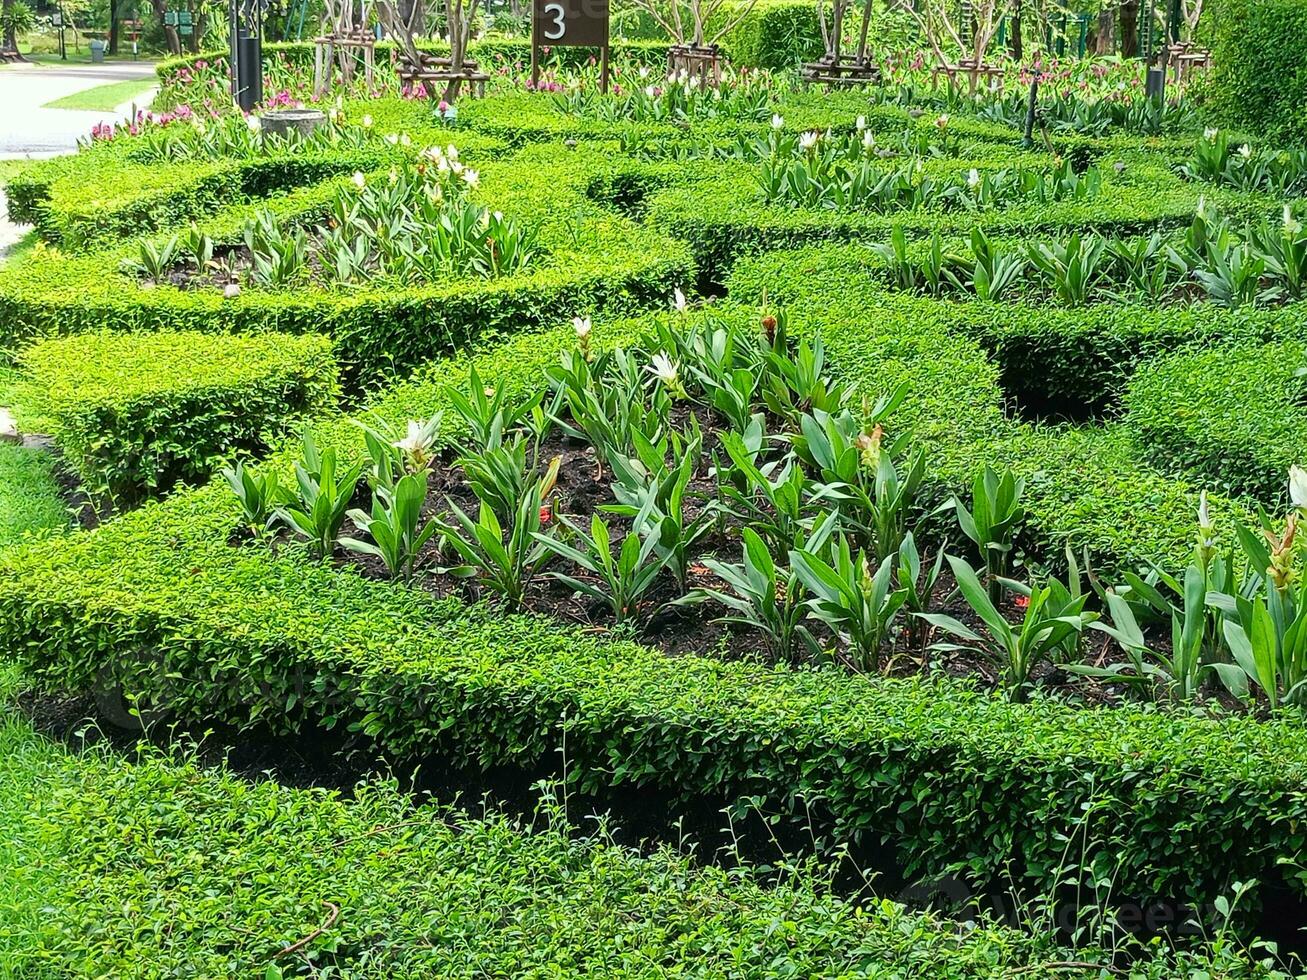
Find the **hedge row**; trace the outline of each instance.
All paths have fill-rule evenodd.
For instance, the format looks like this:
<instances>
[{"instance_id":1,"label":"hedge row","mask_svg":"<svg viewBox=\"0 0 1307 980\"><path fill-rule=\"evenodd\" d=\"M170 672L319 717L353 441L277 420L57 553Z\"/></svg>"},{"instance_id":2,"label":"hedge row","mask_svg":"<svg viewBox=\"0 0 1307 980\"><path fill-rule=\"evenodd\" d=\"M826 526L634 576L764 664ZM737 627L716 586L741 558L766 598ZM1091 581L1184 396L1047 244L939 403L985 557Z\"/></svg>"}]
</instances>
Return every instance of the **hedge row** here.
<instances>
[{"instance_id":1,"label":"hedge row","mask_svg":"<svg viewBox=\"0 0 1307 980\"><path fill-rule=\"evenodd\" d=\"M766 976L1000 978L1066 960L1112 962L1100 950L1058 950L1049 939L984 925L966 928L875 900L856 907L831 895L823 879L791 874L772 887L761 887L745 872L702 867L667 849L642 856L609 842L601 830L578 839L553 809L542 809L538 828L528 828L495 813L476 818L440 805L417 806L392 783L363 784L346 800L335 794L248 781L146 750L130 761L99 751L70 754L35 735L20 721L0 721L0 827L7 846L1 850L0 953L15 976L293 976L303 972L365 978L604 976L628 978ZM1202 969L1230 978L1274 976L1234 952L1140 960L1132 975L1160 980Z\"/></svg>"},{"instance_id":2,"label":"hedge row","mask_svg":"<svg viewBox=\"0 0 1307 980\"><path fill-rule=\"evenodd\" d=\"M108 497L121 507L170 490L177 482L194 483L208 480L220 462L240 454L264 454L304 421L336 411L340 391L330 339L317 335L291 336L268 333L246 336L225 336L191 332L115 333L98 332L38 343L21 354L36 412L50 423L50 433L89 494Z\"/></svg>"},{"instance_id":3,"label":"hedge row","mask_svg":"<svg viewBox=\"0 0 1307 980\"><path fill-rule=\"evenodd\" d=\"M480 163L481 198L496 208L531 221L538 232L544 254L521 273L494 279L465 279L399 289L379 284L346 291L311 287L275 292L250 288L231 301L216 289L145 288L118 270L122 260L136 255L134 243L93 255L70 256L39 249L0 269L0 342L14 348L46 336L94 331L109 323L122 330L195 330L213 332L326 333L334 338L348 389L355 389L445 353L458 346L595 309L631 310L666 301L673 289L694 280L687 248L588 201L584 196L592 174L605 165L606 157L580 148L561 161L545 147L528 147L508 161ZM260 203L234 205L199 225L217 242L239 242L241 225L256 208L268 207L284 219L306 222L322 219L343 177Z\"/></svg>"},{"instance_id":4,"label":"hedge row","mask_svg":"<svg viewBox=\"0 0 1307 980\"><path fill-rule=\"evenodd\" d=\"M1304 858L1307 757L1298 719L1207 718L1126 708L1080 708L1040 698L1018 706L953 680L898 680L686 657L670 660L656 651L527 616L506 616L312 563L295 551L225 545L239 518L228 490L215 486L145 507L55 548L28 545L0 558L0 643L46 686L79 690L109 682L183 717L266 722L279 730L318 724L355 729L394 755L554 770L565 738L569 779L578 790L649 788L676 798L729 802L754 796L787 813L812 807L834 834L894 845L909 874L939 874L952 867L986 882L1007 873L1045 888L1060 875L1065 833L1085 834L1090 867L1112 878L1120 895L1208 902L1240 880L1271 881ZM993 367L972 340L930 329L882 327L851 307L826 333L838 370L873 391L910 379L908 423L947 470L1015 449L1020 427L1004 429ZM531 385L572 336L568 328L517 338L477 360L482 375L511 390ZM435 367L372 406L391 419L423 415L442 406L445 382L466 383L466 359ZM1058 457L1060 486L1079 493L1082 472L1070 468L1071 447L1061 442L1044 458ZM597 342L629 340L642 324L597 326ZM328 441L357 452L358 435L344 424L325 432ZM1035 520L1065 518L1044 486ZM794 318L807 329L826 320L816 307ZM1090 472L1106 452L1079 461ZM1040 465L1026 443L1025 466Z\"/></svg>"},{"instance_id":5,"label":"hedge row","mask_svg":"<svg viewBox=\"0 0 1307 980\"><path fill-rule=\"evenodd\" d=\"M1213 12L1214 21L1211 26L1212 72L1206 87L1214 110L1229 122L1264 137L1302 145L1307 128L1307 30L1307 0L1224 0Z\"/></svg>"},{"instance_id":6,"label":"hedge row","mask_svg":"<svg viewBox=\"0 0 1307 980\"><path fill-rule=\"evenodd\" d=\"M1186 473L1226 492L1250 494L1267 503L1284 497L1288 466L1307 461L1307 417L1302 367L1307 361L1307 347L1301 342L1254 345L1246 344L1179 353L1149 362L1148 370L1136 373L1125 395L1126 423L1137 440L1140 454L1165 469Z\"/></svg>"}]
</instances>

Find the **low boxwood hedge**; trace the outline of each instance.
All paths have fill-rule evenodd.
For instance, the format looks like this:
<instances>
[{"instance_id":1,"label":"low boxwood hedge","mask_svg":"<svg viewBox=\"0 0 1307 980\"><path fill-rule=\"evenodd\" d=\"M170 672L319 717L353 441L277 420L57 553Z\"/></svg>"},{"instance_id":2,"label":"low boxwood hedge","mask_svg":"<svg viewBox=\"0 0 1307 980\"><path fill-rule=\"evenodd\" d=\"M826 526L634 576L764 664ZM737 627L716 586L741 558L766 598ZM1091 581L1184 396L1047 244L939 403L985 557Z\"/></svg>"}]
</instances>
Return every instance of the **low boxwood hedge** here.
<instances>
[{"instance_id":1,"label":"low boxwood hedge","mask_svg":"<svg viewBox=\"0 0 1307 980\"><path fill-rule=\"evenodd\" d=\"M473 278L399 288L380 283L346 291L310 287L280 291L249 289L229 300L216 288L184 289L166 285L146 290L119 267L137 253L134 242L90 255L67 255L55 249L37 249L0 269L0 344L13 350L42 337L99 330L107 323L124 330L196 330L208 332L324 333L334 337L347 388L354 390L467 344L594 309L633 310L664 301L674 290L695 280L687 248L586 199L586 189L609 160L600 150L578 148L561 160L547 148L532 146L505 160L480 164L483 199L496 208L531 221L538 229L544 255L521 273L494 279ZM217 242L238 243L244 221L257 209L268 208L287 221L310 222L325 219L331 199L347 178L339 177L261 202L236 204L199 224Z\"/></svg>"},{"instance_id":2,"label":"low boxwood hedge","mask_svg":"<svg viewBox=\"0 0 1307 980\"><path fill-rule=\"evenodd\" d=\"M239 519L228 489L216 485L143 508L58 548L26 546L0 558L0 643L45 685L64 690L113 683L183 717L265 722L279 730L319 724L355 729L398 757L450 757L485 766L510 764L553 771L565 738L568 778L579 789L650 787L674 797L729 802L755 796L788 813L811 806L831 833L893 844L910 875L954 870L985 881L1006 873L1048 888L1062 870L1065 834L1085 834L1088 866L1112 877L1119 895L1206 903L1242 880L1271 881L1302 858L1307 838L1302 787L1307 771L1298 718L1213 718L1132 708L1082 708L1041 698L1019 706L951 679L898 680L689 657L678 658L529 616L506 616L312 563L295 551L226 545ZM1038 468L1037 440L1053 438L1041 459L1058 461L1055 484L1074 496L1084 475L1071 459L1085 444L1003 425L993 368L974 342L929 330L887 329L864 315L830 328L831 357L870 389L912 378L910 421L948 474L992 455L1011 453ZM482 375L510 388L530 385L571 339L570 328L517 338L478 360ZM373 406L388 417L421 416L441 406L445 382L465 383L466 359L432 369ZM1041 488L1035 521L1076 520L1078 505ZM326 440L357 452L358 432L343 423L326 431ZM642 327L630 324L595 327L598 342L617 343ZM1079 465L1091 472L1111 448L1099 447ZM1167 519L1151 501L1150 522ZM1117 493L1133 477L1115 473Z\"/></svg>"},{"instance_id":3,"label":"low boxwood hedge","mask_svg":"<svg viewBox=\"0 0 1307 980\"><path fill-rule=\"evenodd\" d=\"M1149 362L1147 370L1136 373L1125 393L1126 424L1137 440L1139 453L1163 469L1187 474L1197 481L1229 493L1249 494L1268 504L1284 497L1289 466L1307 461L1307 412L1304 408L1305 383L1300 371L1307 362L1307 344L1292 342L1260 345L1244 344L1181 352Z\"/></svg>"},{"instance_id":4,"label":"low boxwood hedge","mask_svg":"<svg viewBox=\"0 0 1307 980\"><path fill-rule=\"evenodd\" d=\"M1095 949L1058 950L1050 937L982 924L964 925L906 911L889 901L846 902L830 893L826 876L800 872L764 888L744 869L724 871L663 848L641 857L590 828L580 837L553 808L542 808L536 829L493 813L476 816L438 805L417 806L392 783L362 784L346 799L334 793L250 781L147 750L128 760L102 751L67 753L14 720L0 722L0 827L7 846L0 850L0 949L10 970L55 978L93 975L281 977L312 973L364 978L603 976L629 978L766 976L1000 978L1070 960L1111 963L1111 956ZM1227 978L1270 976L1236 952L1141 959L1132 975L1160 980L1203 968Z\"/></svg>"},{"instance_id":5,"label":"low boxwood hedge","mask_svg":"<svg viewBox=\"0 0 1307 980\"><path fill-rule=\"evenodd\" d=\"M339 394L338 373L329 338L316 335L292 336L270 333L240 336L188 332L116 333L96 332L38 343L24 352L20 361L28 376L33 411L47 421L66 462L75 470L88 494L106 495L121 506L170 490L176 483L206 481L221 460L245 453L263 454L305 420L336 411Z\"/></svg>"}]
</instances>

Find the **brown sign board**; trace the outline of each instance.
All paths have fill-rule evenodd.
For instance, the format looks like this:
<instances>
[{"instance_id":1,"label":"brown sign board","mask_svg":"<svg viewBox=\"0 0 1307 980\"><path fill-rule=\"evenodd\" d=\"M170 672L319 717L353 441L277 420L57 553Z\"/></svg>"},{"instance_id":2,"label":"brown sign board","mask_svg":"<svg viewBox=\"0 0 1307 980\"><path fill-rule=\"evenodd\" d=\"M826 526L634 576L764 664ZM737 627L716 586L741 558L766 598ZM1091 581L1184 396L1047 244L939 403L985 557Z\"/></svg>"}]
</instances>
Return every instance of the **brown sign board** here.
<instances>
[{"instance_id":1,"label":"brown sign board","mask_svg":"<svg viewBox=\"0 0 1307 980\"><path fill-rule=\"evenodd\" d=\"M607 48L609 41L609 0L533 0L532 40L534 46L583 46Z\"/></svg>"}]
</instances>

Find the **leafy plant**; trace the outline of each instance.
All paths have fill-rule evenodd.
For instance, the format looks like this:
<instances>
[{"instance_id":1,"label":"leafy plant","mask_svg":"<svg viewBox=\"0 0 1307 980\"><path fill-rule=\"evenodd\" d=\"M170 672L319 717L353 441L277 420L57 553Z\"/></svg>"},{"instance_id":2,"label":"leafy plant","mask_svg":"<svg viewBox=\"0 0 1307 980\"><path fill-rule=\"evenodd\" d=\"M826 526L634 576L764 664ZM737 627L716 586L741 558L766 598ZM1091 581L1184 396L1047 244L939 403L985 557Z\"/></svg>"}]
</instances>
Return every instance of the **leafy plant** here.
<instances>
[{"instance_id":1,"label":"leafy plant","mask_svg":"<svg viewBox=\"0 0 1307 980\"><path fill-rule=\"evenodd\" d=\"M436 533L437 526L433 518L422 523L421 514L428 495L428 473L424 470L403 475L395 484L393 490L382 487L375 488L371 513L356 509L349 511L349 516L357 528L371 537L371 542L344 536L339 543L348 550L380 557L392 577L412 578L417 555Z\"/></svg>"},{"instance_id":2,"label":"leafy plant","mask_svg":"<svg viewBox=\"0 0 1307 980\"><path fill-rule=\"evenodd\" d=\"M336 449L328 448L319 452L311 437L306 435L302 459L294 464L298 493L296 498L278 509L278 513L289 526L308 540L311 548L319 558L329 557L333 552L351 500L366 464L362 461L342 469L338 466Z\"/></svg>"},{"instance_id":3,"label":"leafy plant","mask_svg":"<svg viewBox=\"0 0 1307 980\"><path fill-rule=\"evenodd\" d=\"M892 588L894 570L891 562L882 563L873 576L867 551L862 551L855 558L847 537L842 535L821 554L800 549L789 552L789 561L796 577L812 596L804 602L811 617L823 623L848 643L850 657L856 669L875 672L880 666L880 651L888 637L893 620L907 598L904 590Z\"/></svg>"},{"instance_id":4,"label":"leafy plant","mask_svg":"<svg viewBox=\"0 0 1307 980\"><path fill-rule=\"evenodd\" d=\"M1015 628L1007 622L968 563L953 556L947 557L961 593L983 624L986 632L983 636L951 616L940 614L919 614L925 621L967 643L937 643L933 648L941 650L975 650L986 656L1001 670L1003 688L1013 700L1023 701L1033 668L1094 621L1097 614L1084 611L1086 595L1062 604L1055 600L1053 590L1046 586L1032 586L1022 622Z\"/></svg>"},{"instance_id":5,"label":"leafy plant","mask_svg":"<svg viewBox=\"0 0 1307 980\"><path fill-rule=\"evenodd\" d=\"M539 541L545 502L552 492L561 460L556 457L543 478L532 481L524 490L507 522L501 522L490 505L482 500L475 521L451 501L447 501L456 523L439 522L436 530L462 563L440 570L461 578L477 578L487 587L501 595L508 610L521 609L526 588L533 576L541 569L553 552Z\"/></svg>"},{"instance_id":6,"label":"leafy plant","mask_svg":"<svg viewBox=\"0 0 1307 980\"><path fill-rule=\"evenodd\" d=\"M245 523L257 536L262 536L275 518L277 509L288 500L289 489L282 486L277 470L272 467L264 467L255 471L239 460L232 466L225 467L220 471L240 502Z\"/></svg>"},{"instance_id":7,"label":"leafy plant","mask_svg":"<svg viewBox=\"0 0 1307 980\"><path fill-rule=\"evenodd\" d=\"M1026 514L1020 499L1024 490L1024 481L1008 470L1001 475L988 465L974 479L972 489L972 506L969 510L958 497L954 498L955 511L962 530L976 545L985 564L991 602L997 603L1000 593L999 577L1006 573L1016 533Z\"/></svg>"},{"instance_id":8,"label":"leafy plant","mask_svg":"<svg viewBox=\"0 0 1307 980\"><path fill-rule=\"evenodd\" d=\"M539 544L560 556L573 562L590 576L584 579L557 572L547 574L578 592L604 602L609 608L617 625L641 619L639 606L641 598L652 589L670 557L668 553L658 554L658 537L650 535L643 539L634 532L626 534L615 558L612 553L610 528L597 513L592 517L589 536L565 517L560 521L574 536L576 544L555 537L537 533L535 537Z\"/></svg>"}]
</instances>

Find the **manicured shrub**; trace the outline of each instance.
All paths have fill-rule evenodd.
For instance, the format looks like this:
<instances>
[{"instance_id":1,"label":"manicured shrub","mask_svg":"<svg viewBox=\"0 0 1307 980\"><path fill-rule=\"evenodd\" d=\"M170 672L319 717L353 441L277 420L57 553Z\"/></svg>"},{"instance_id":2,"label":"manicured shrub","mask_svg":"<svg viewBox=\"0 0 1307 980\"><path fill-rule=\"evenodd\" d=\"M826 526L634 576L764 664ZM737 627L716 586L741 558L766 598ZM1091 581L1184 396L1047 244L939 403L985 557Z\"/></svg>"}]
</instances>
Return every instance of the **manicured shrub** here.
<instances>
[{"instance_id":1,"label":"manicured shrub","mask_svg":"<svg viewBox=\"0 0 1307 980\"><path fill-rule=\"evenodd\" d=\"M1226 121L1269 139L1302 143L1307 129L1307 37L1307 3L1302 0L1226 0L1213 8L1214 23L1211 28L1212 74L1207 87L1214 108Z\"/></svg>"},{"instance_id":2,"label":"manicured shrub","mask_svg":"<svg viewBox=\"0 0 1307 980\"><path fill-rule=\"evenodd\" d=\"M269 333L247 336L160 332L127 334L91 333L39 343L22 354L38 414L49 422L51 434L91 495L107 495L122 506L170 490L175 483L207 480L221 460L242 453L263 453L303 420L335 410L338 396L337 368L328 338L313 335L295 337Z\"/></svg>"},{"instance_id":3,"label":"manicured shrub","mask_svg":"<svg viewBox=\"0 0 1307 980\"><path fill-rule=\"evenodd\" d=\"M733 65L774 70L789 69L802 62L815 59L823 53L824 48L814 6L800 0L760 0L728 35L723 42ZM733 9L727 16L739 16Z\"/></svg>"},{"instance_id":4,"label":"manicured shrub","mask_svg":"<svg viewBox=\"0 0 1307 980\"><path fill-rule=\"evenodd\" d=\"M705 867L666 848L641 856L589 828L579 838L556 808L542 808L534 830L493 812L475 817L441 805L417 806L391 782L362 784L349 797L252 781L146 750L130 759L97 750L72 755L12 721L0 724L0 827L7 844L0 857L6 889L0 940L10 964L39 963L45 977L128 974L134 977L299 975L302 969L356 978L608 976L658 979L673 971L702 978L753 976L928 976L948 980L1004 977L1063 960L1112 962L1100 949L1059 950L1050 938L985 924L961 926L878 899L855 906L830 893L825 875L791 874L764 888L743 869ZM1238 953L1210 962L1202 955L1141 960L1132 975L1159 980L1204 967L1231 979L1262 975Z\"/></svg>"},{"instance_id":5,"label":"manicured shrub","mask_svg":"<svg viewBox=\"0 0 1307 980\"><path fill-rule=\"evenodd\" d=\"M1307 350L1301 342L1219 347L1208 350L1183 352L1150 361L1146 370L1135 373L1125 395L1126 424L1137 439L1140 455L1155 462L1162 470L1186 473L1199 483L1224 492L1251 495L1267 506L1284 497L1288 468L1307 459L1307 413L1304 409L1304 380L1299 372L1307 359Z\"/></svg>"}]
</instances>

